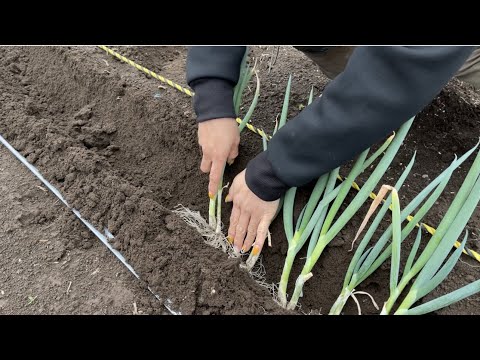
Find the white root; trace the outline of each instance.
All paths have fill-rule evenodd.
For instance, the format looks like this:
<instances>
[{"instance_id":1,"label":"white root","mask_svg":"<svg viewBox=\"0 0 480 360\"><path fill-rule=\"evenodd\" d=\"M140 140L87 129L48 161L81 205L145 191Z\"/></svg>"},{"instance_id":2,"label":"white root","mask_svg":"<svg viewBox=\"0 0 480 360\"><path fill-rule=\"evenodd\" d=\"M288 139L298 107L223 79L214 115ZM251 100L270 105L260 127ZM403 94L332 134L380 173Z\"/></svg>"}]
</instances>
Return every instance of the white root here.
<instances>
[{"instance_id":1,"label":"white root","mask_svg":"<svg viewBox=\"0 0 480 360\"><path fill-rule=\"evenodd\" d=\"M372 295L367 292L361 291L357 291L353 293L356 294L363 294L368 296L371 300L373 304L376 309L376 310L380 310L379 306L377 304L374 299Z\"/></svg>"},{"instance_id":2,"label":"white root","mask_svg":"<svg viewBox=\"0 0 480 360\"><path fill-rule=\"evenodd\" d=\"M273 283L268 283L266 280L266 271L262 261L261 255L254 256L250 254L249 258L244 264L243 262L240 266L248 271L249 274L256 283L260 286L268 290L275 301L278 291L278 285ZM248 262L250 258L255 258L255 261L252 265L252 261Z\"/></svg>"},{"instance_id":3,"label":"white root","mask_svg":"<svg viewBox=\"0 0 480 360\"><path fill-rule=\"evenodd\" d=\"M303 313L301 314L308 315L324 315L321 312L322 308L317 309L319 310L312 309L307 313L304 311L300 311Z\"/></svg>"},{"instance_id":4,"label":"white root","mask_svg":"<svg viewBox=\"0 0 480 360\"><path fill-rule=\"evenodd\" d=\"M358 300L354 294L355 293L351 293L351 297L355 302L357 306L358 311L358 315L359 315L363 314L361 312L361 307Z\"/></svg>"},{"instance_id":5,"label":"white root","mask_svg":"<svg viewBox=\"0 0 480 360\"><path fill-rule=\"evenodd\" d=\"M220 249L231 258L235 258L241 256L240 253L235 253L233 247L222 232L216 232L216 229L211 227L198 211L193 211L180 204L175 207L173 212L182 218L187 224L195 229L204 239L205 243L215 248ZM267 283L266 278L266 272L262 262L260 254L254 256L251 252L247 260L248 261L240 263L240 267L246 270L255 282L260 286L268 290L274 299L275 300L277 298L278 288L277 284L271 283Z\"/></svg>"},{"instance_id":6,"label":"white root","mask_svg":"<svg viewBox=\"0 0 480 360\"><path fill-rule=\"evenodd\" d=\"M176 214L182 218L187 224L195 229L204 239L205 243L215 248L220 249L230 257L237 257L234 253L233 247L229 244L226 238L222 232L216 232L214 228L211 227L198 211L193 211L187 208L182 205L178 205L172 212Z\"/></svg>"},{"instance_id":7,"label":"white root","mask_svg":"<svg viewBox=\"0 0 480 360\"><path fill-rule=\"evenodd\" d=\"M357 305L358 313L358 315L361 315L361 307L359 302L355 295L357 294L361 294L366 295L370 298L376 310L380 310L379 306L377 304L374 299L372 295L367 292L363 291L355 291L355 289L353 289L349 296L354 300Z\"/></svg>"}]
</instances>

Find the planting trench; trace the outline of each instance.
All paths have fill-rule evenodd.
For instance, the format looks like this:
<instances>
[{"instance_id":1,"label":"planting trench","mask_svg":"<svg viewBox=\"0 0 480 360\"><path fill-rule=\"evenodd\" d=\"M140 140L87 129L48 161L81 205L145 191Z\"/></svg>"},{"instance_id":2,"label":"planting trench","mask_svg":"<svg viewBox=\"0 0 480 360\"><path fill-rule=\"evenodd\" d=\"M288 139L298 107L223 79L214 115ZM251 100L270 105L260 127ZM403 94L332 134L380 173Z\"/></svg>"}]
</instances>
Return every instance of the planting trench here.
<instances>
[{"instance_id":1,"label":"planting trench","mask_svg":"<svg viewBox=\"0 0 480 360\"><path fill-rule=\"evenodd\" d=\"M200 153L196 140L195 118L189 97L143 74L94 47L0 47L0 133L59 189L70 204L99 229L106 227L115 235L114 247L122 253L144 281L163 299L172 299L174 309L186 314L278 314L287 313L273 302L269 293L254 282L239 266L239 260L228 259L225 254L204 244L201 237L169 211L180 203L207 216L207 177L198 170ZM418 117L383 183L392 183L417 149L417 161L399 196L404 204L451 162L454 154L462 154L476 143L478 136L479 96L465 85L453 80ZM261 97L252 122L271 134L275 117L280 111L288 73L293 75L290 116L294 115L306 101L311 85L318 96L328 82L306 57L289 47L281 47L277 61L269 72L268 67L273 48L255 47L252 52L260 59ZM344 274L352 255L348 250L364 213L364 208L327 248L314 269L314 276L305 286L301 311L307 313L312 310L326 313L340 292ZM182 47L119 47L118 52L180 84L185 84L185 67L186 49ZM264 247L263 257L268 282L278 282L287 248L282 222L278 218L271 226L273 248ZM457 288L480 277L479 263L463 256L456 268L443 284L428 296L427 300ZM245 129L239 156L234 165L226 169L226 181L230 181L261 148L261 138ZM459 170L425 221L433 226L437 226L471 163L470 159ZM387 262L358 289L372 293L379 304L386 299L389 273ZM443 314L480 314L478 295L437 312ZM478 252L479 214L475 213L469 224L472 234L467 246ZM300 252L292 271L290 290L301 268L304 252ZM377 313L368 299L360 298L364 313ZM67 247L74 249L85 246L74 237L65 239ZM298 199L305 201L311 187L299 191ZM354 314L357 307L349 302L344 313ZM231 205L225 205L223 215L226 224ZM303 204L296 203L297 214ZM87 241L98 241L91 237Z\"/></svg>"}]
</instances>

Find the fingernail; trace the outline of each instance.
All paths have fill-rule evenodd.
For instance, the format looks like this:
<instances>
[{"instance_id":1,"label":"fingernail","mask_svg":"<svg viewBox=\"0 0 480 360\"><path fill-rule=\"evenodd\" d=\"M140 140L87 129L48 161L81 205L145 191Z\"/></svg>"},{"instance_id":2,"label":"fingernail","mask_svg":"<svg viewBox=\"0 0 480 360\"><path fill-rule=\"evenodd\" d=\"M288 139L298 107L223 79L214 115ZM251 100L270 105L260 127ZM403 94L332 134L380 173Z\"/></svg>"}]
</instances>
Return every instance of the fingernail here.
<instances>
[{"instance_id":1,"label":"fingernail","mask_svg":"<svg viewBox=\"0 0 480 360\"><path fill-rule=\"evenodd\" d=\"M229 236L227 236L227 240L231 245L234 241L233 237Z\"/></svg>"},{"instance_id":2,"label":"fingernail","mask_svg":"<svg viewBox=\"0 0 480 360\"><path fill-rule=\"evenodd\" d=\"M247 252L247 248L244 244L241 250L241 252L242 254Z\"/></svg>"},{"instance_id":3,"label":"fingernail","mask_svg":"<svg viewBox=\"0 0 480 360\"><path fill-rule=\"evenodd\" d=\"M233 246L234 253L237 254L239 253L239 251L237 247L235 246Z\"/></svg>"},{"instance_id":4,"label":"fingernail","mask_svg":"<svg viewBox=\"0 0 480 360\"><path fill-rule=\"evenodd\" d=\"M252 252L253 256L254 256L258 255L259 251L259 249L258 245L255 245L253 248Z\"/></svg>"},{"instance_id":5,"label":"fingernail","mask_svg":"<svg viewBox=\"0 0 480 360\"><path fill-rule=\"evenodd\" d=\"M234 162L234 160L227 160L228 165L230 165L231 166Z\"/></svg>"},{"instance_id":6,"label":"fingernail","mask_svg":"<svg viewBox=\"0 0 480 360\"><path fill-rule=\"evenodd\" d=\"M211 200L214 200L215 196L215 195L210 192L209 191L208 195Z\"/></svg>"},{"instance_id":7,"label":"fingernail","mask_svg":"<svg viewBox=\"0 0 480 360\"><path fill-rule=\"evenodd\" d=\"M231 199L229 195L228 194L225 198L225 202L227 203L231 201Z\"/></svg>"}]
</instances>

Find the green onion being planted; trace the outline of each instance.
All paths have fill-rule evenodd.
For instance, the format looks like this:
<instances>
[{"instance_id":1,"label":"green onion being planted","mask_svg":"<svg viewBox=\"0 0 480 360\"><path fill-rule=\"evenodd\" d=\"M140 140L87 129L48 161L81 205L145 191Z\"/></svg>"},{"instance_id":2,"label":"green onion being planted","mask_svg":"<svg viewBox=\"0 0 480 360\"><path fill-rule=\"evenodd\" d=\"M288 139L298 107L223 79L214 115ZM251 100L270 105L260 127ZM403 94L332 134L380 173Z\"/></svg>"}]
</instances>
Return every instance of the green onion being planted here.
<instances>
[{"instance_id":1,"label":"green onion being planted","mask_svg":"<svg viewBox=\"0 0 480 360\"><path fill-rule=\"evenodd\" d=\"M301 273L296 281L295 289L286 309L295 309L302 292L304 283L313 276L311 271L325 248L335 237L358 210L368 197L388 168L401 145L414 119L413 117L403 125L388 145L384 155L364 185L351 202L335 222L333 221L345 199L355 178L365 169L365 164L370 165L373 161L367 160L368 149L363 152L359 156L345 181L329 193L319 202L310 218L306 217L307 209L302 219L305 223L305 228L300 227L300 233L295 239L295 234L289 241L290 259L288 252L284 270L286 276L282 275L280 286L283 290L286 285L292 262L295 255L316 227L316 232L312 234L310 246L310 253L307 253L307 259ZM334 200L321 225L319 223L326 205L330 202ZM380 156L379 151L371 156ZM289 204L285 203L284 212ZM285 303L285 297L279 301ZM316 198L319 194L311 194ZM321 178L317 181L326 181Z\"/></svg>"},{"instance_id":2,"label":"green onion being planted","mask_svg":"<svg viewBox=\"0 0 480 360\"><path fill-rule=\"evenodd\" d=\"M394 314L421 314L441 308L472 294L480 291L478 281L449 294L410 310L411 306L434 289L444 280L454 267L462 252L468 237L468 232L465 233L462 243L447 260L450 250L463 231L480 200L480 153L479 151L462 185L431 239L417 260L413 264L416 248L412 249L411 261L407 262L407 266L399 283L391 282L390 287L390 295L382 310L381 314L389 314L398 298L411 280L417 276L405 298ZM391 273L399 273L399 264L392 262ZM399 244L393 246L399 249Z\"/></svg>"},{"instance_id":3,"label":"green onion being planted","mask_svg":"<svg viewBox=\"0 0 480 360\"><path fill-rule=\"evenodd\" d=\"M288 111L288 105L290 94L292 78L290 74L288 81L285 93L285 95L280 118L280 122L276 124L273 134L273 137L279 129L285 125L287 119ZM259 253L255 254L251 251L247 260L246 261L246 266L247 270L251 270L255 264L260 254ZM267 139L264 132L262 134L262 140L263 150L266 151L268 146L267 143ZM283 195L280 199L279 206L276 213L274 218L276 218L284 203L284 199ZM314 96L313 95L313 87L312 90L310 97Z\"/></svg>"},{"instance_id":4,"label":"green onion being planted","mask_svg":"<svg viewBox=\"0 0 480 360\"><path fill-rule=\"evenodd\" d=\"M257 104L260 93L260 83L257 71L255 70L255 66L251 67L247 65L248 49L247 48L241 64L239 80L234 90L233 100L236 113L237 115L240 110L240 106L244 92L254 73L256 77L256 90L251 104L247 112L238 127L241 133L250 119ZM215 195L210 198L209 209L209 225L215 230L216 234L221 232L221 209L223 186L223 180L221 181L215 197ZM223 179L223 172L222 174L222 179Z\"/></svg>"},{"instance_id":5,"label":"green onion being planted","mask_svg":"<svg viewBox=\"0 0 480 360\"><path fill-rule=\"evenodd\" d=\"M389 258L392 253L392 244L388 245L386 249L383 250L392 236L393 228L391 224L383 233L375 245L367 249L367 247L385 214L392 203L392 195L384 203L358 247L351 261L344 280L343 289L330 311L330 315L339 315L347 301L351 296L355 301L355 288L373 273L383 262ZM419 226L419 231L415 242L405 267L404 273L408 273L412 266L421 238L421 227L420 222L442 193L451 177L453 171L461 165L475 150L478 146L478 144L458 159L455 159L450 166L446 169L416 196L400 213L400 221L402 222L408 218L410 221L401 231L401 242L413 231L415 226ZM394 187L399 190L411 170L415 157L415 153L412 159L398 180ZM416 210L425 199L427 199L413 217L409 215Z\"/></svg>"}]
</instances>

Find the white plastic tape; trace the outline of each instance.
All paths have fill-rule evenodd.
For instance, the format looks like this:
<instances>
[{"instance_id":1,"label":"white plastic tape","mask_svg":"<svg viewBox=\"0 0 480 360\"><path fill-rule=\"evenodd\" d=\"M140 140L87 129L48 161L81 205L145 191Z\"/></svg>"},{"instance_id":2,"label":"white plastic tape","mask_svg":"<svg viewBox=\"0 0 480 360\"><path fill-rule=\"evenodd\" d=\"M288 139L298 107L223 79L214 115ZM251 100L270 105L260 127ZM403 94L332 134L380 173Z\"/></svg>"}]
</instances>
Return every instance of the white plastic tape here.
<instances>
[{"instance_id":1,"label":"white plastic tape","mask_svg":"<svg viewBox=\"0 0 480 360\"><path fill-rule=\"evenodd\" d=\"M36 168L32 165L17 151L0 135L0 142L20 161L55 195L85 224L88 228L117 258L138 280L140 278L131 265L127 263L127 262L121 253L112 247L106 237L113 239L114 237L105 227L105 236L100 232L80 215L79 211L71 207L56 188L47 181ZM170 299L167 299L163 304L172 315L181 315L181 313L173 311L170 306L172 303ZM160 297L156 294L148 286L148 290L160 301L161 301Z\"/></svg>"}]
</instances>

